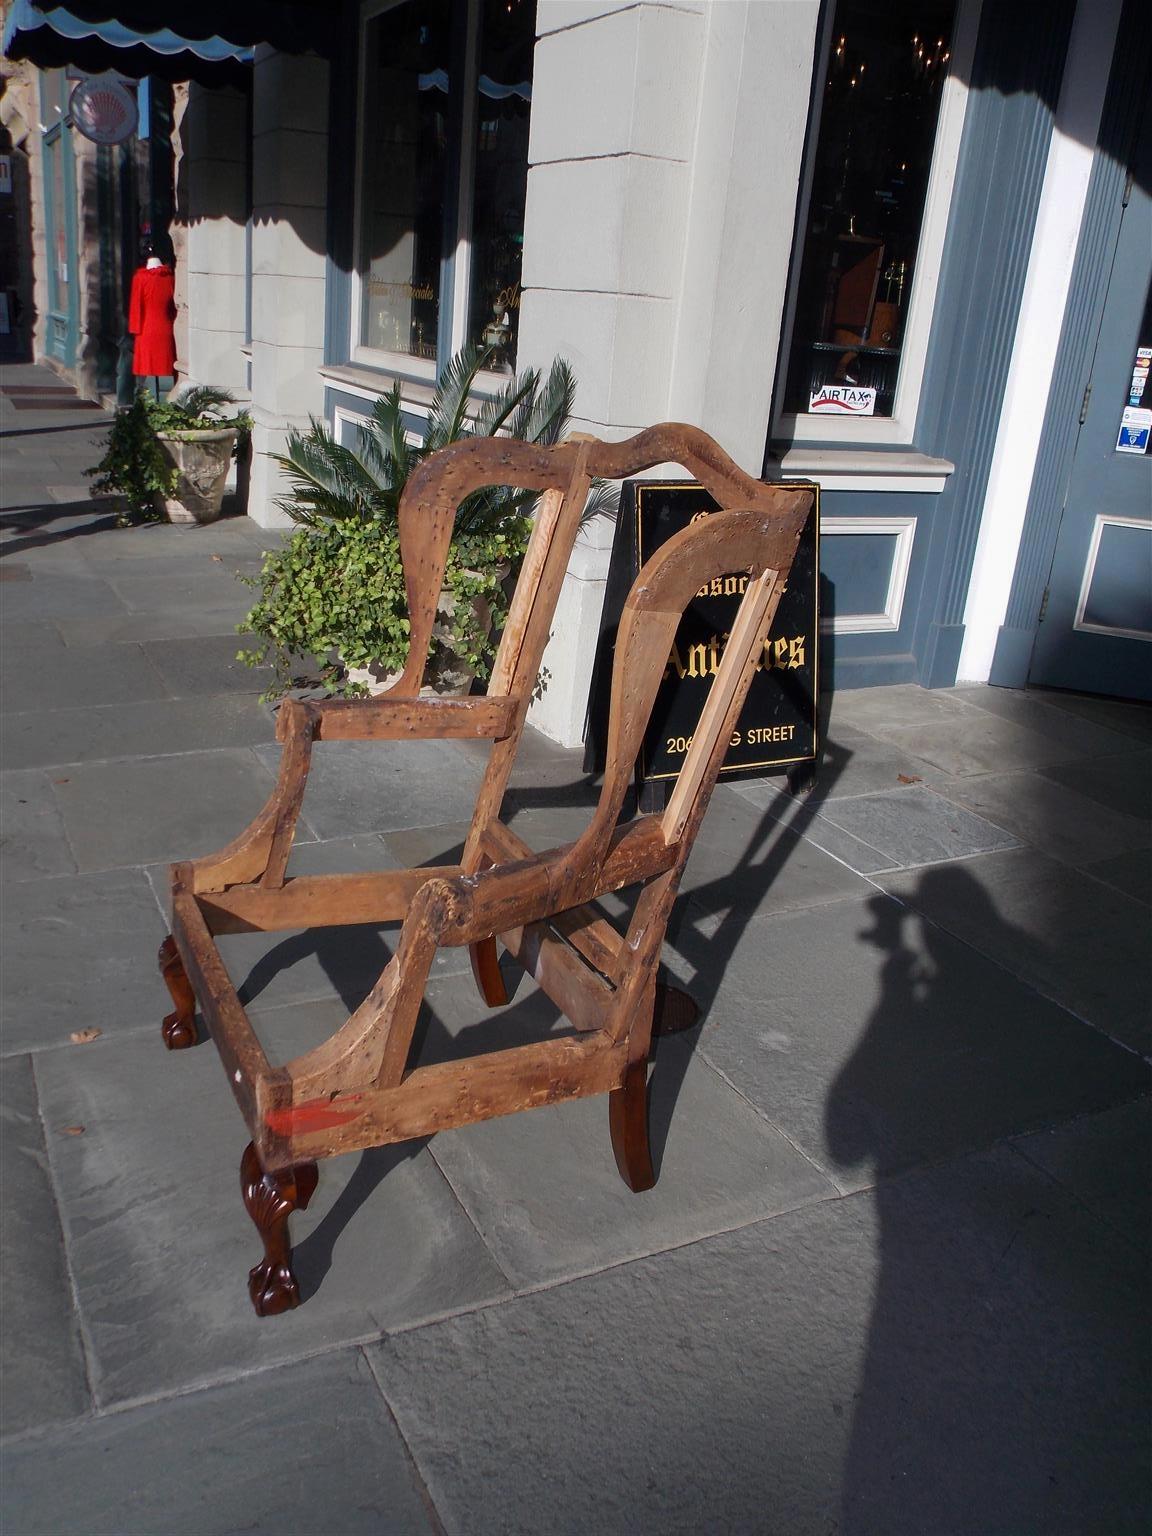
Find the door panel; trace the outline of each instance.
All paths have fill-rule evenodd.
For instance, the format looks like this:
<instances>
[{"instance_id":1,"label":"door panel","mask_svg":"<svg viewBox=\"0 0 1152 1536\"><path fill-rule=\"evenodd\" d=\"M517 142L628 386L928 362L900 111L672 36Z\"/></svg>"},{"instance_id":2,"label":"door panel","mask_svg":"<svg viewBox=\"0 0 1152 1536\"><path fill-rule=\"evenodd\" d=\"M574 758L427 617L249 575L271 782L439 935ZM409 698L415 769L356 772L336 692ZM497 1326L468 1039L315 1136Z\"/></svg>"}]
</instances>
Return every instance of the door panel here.
<instances>
[{"instance_id":1,"label":"door panel","mask_svg":"<svg viewBox=\"0 0 1152 1536\"><path fill-rule=\"evenodd\" d=\"M1152 390L1146 365L1152 339L1152 113L1145 111L1110 272L1102 274L1107 290L1090 379L1087 409L1079 430L1051 572L1043 621L1039 626L1029 681L1033 683L1152 700L1152 454L1130 450L1144 418L1130 412L1152 410Z\"/></svg>"}]
</instances>

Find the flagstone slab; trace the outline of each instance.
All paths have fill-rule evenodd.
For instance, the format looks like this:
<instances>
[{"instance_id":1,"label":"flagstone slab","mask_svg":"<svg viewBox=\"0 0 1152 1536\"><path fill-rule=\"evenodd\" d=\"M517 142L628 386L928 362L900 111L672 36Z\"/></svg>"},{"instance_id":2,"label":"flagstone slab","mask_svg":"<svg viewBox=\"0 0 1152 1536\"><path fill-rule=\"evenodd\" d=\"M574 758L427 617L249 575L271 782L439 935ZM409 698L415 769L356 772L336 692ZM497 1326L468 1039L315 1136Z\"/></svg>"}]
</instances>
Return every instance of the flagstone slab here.
<instances>
[{"instance_id":1,"label":"flagstone slab","mask_svg":"<svg viewBox=\"0 0 1152 1536\"><path fill-rule=\"evenodd\" d=\"M28 619L9 623L0 605L0 658L5 666L17 666L34 667L45 650L62 650L64 643L58 624L48 620Z\"/></svg>"},{"instance_id":2,"label":"flagstone slab","mask_svg":"<svg viewBox=\"0 0 1152 1536\"><path fill-rule=\"evenodd\" d=\"M1152 1051L1152 1020L1148 1007L1148 913L1145 905L1110 887L1089 879L1033 849L1023 848L987 854L968 867L968 877L958 871L914 871L879 875L876 880L892 894L1070 1011L1136 1051Z\"/></svg>"},{"instance_id":3,"label":"flagstone slab","mask_svg":"<svg viewBox=\"0 0 1152 1536\"><path fill-rule=\"evenodd\" d=\"M4 622L113 615L126 612L126 607L108 582L83 574L37 572L32 581L13 583L4 587Z\"/></svg>"},{"instance_id":4,"label":"flagstone slab","mask_svg":"<svg viewBox=\"0 0 1152 1536\"><path fill-rule=\"evenodd\" d=\"M229 1536L282 1536L286 1532L322 1532L329 1536L404 1536L435 1532L405 1449L364 1357L357 1351L341 1351L205 1392L153 1403L9 1448L3 1461L8 1529L23 1536Z\"/></svg>"},{"instance_id":5,"label":"flagstone slab","mask_svg":"<svg viewBox=\"0 0 1152 1536\"><path fill-rule=\"evenodd\" d=\"M1119 889L1127 895L1148 905L1152 905L1152 861L1146 848L1138 849L1098 863L1087 863L1083 867L1085 873Z\"/></svg>"},{"instance_id":6,"label":"flagstone slab","mask_svg":"<svg viewBox=\"0 0 1152 1536\"><path fill-rule=\"evenodd\" d=\"M1002 1149L897 1181L872 1194L811 1205L734 1232L381 1342L370 1350L386 1395L448 1533L624 1532L786 1532L790 1536L924 1536L925 1532L1105 1531L1138 1536L1152 1516L1147 1477L1149 1345L1143 1317L1145 1280L1137 1257L1052 1182Z\"/></svg>"},{"instance_id":7,"label":"flagstone slab","mask_svg":"<svg viewBox=\"0 0 1152 1536\"><path fill-rule=\"evenodd\" d=\"M992 1144L1002 1138L1132 1099L1152 1087L1148 1065L945 932L880 893L871 898L757 921L725 960L714 998L705 997L704 1023L698 1049L739 1091L846 1191L863 1187L899 1171ZM959 903L991 905L966 865L945 867ZM682 929L677 943L688 958L705 967L709 942Z\"/></svg>"},{"instance_id":8,"label":"flagstone slab","mask_svg":"<svg viewBox=\"0 0 1152 1536\"><path fill-rule=\"evenodd\" d=\"M0 1063L0 1159L5 1174L0 1182L0 1289L3 1295L4 1328L0 1333L0 1353L5 1390L0 1395L0 1434L8 1435L80 1416L90 1408L80 1337L67 1272L62 1233L50 1179L31 1060L23 1056Z\"/></svg>"},{"instance_id":9,"label":"flagstone slab","mask_svg":"<svg viewBox=\"0 0 1152 1536\"><path fill-rule=\"evenodd\" d=\"M157 700L136 704L96 704L86 707L8 714L0 731L0 765L6 768L49 767L89 761L105 761L135 757L178 754L207 748L238 747L273 741L276 726L270 712L249 696L228 695Z\"/></svg>"},{"instance_id":10,"label":"flagstone slab","mask_svg":"<svg viewBox=\"0 0 1152 1536\"><path fill-rule=\"evenodd\" d=\"M1152 816L1152 751L1144 750L1121 755L1047 768L1043 770L1045 776L1104 806L1122 814L1146 819Z\"/></svg>"},{"instance_id":11,"label":"flagstone slab","mask_svg":"<svg viewBox=\"0 0 1152 1536\"><path fill-rule=\"evenodd\" d=\"M57 626L65 644L78 649L90 645L116 644L204 636L228 636L235 640L237 650L247 643L244 637L236 633L238 619L234 608L205 605L199 609L182 612L139 613L75 619L59 618Z\"/></svg>"},{"instance_id":12,"label":"flagstone slab","mask_svg":"<svg viewBox=\"0 0 1152 1536\"><path fill-rule=\"evenodd\" d=\"M903 791L833 800L821 808L816 820L834 825L880 853L881 859L868 866L873 871L883 868L885 861L900 868L936 862L1017 845L1015 836L1001 827L950 802L947 798L924 787L913 787Z\"/></svg>"},{"instance_id":13,"label":"flagstone slab","mask_svg":"<svg viewBox=\"0 0 1152 1536\"><path fill-rule=\"evenodd\" d=\"M772 812L756 808L739 795L715 793L685 871L682 890L690 894L693 905L712 915L738 908L743 915L815 906L867 892L869 882L801 836L812 815L803 801L793 801L785 823L777 823Z\"/></svg>"},{"instance_id":14,"label":"flagstone slab","mask_svg":"<svg viewBox=\"0 0 1152 1536\"><path fill-rule=\"evenodd\" d=\"M1131 750L1131 737L1100 722L1073 716L1053 703L1049 696L1033 691L1002 688L984 685L968 685L949 690L953 698L1037 732L1074 744L1083 756L1097 756Z\"/></svg>"},{"instance_id":15,"label":"flagstone slab","mask_svg":"<svg viewBox=\"0 0 1152 1536\"><path fill-rule=\"evenodd\" d=\"M611 1151L606 1096L578 1100L440 1133L432 1143L432 1153L499 1264L517 1286L527 1286L599 1269L660 1249L673 1247L834 1193L833 1184L694 1054L691 1040L670 1037L660 1043L650 1082L650 1119L658 1180L654 1189L635 1195L623 1184ZM432 1037L421 1061L500 1048L548 1036L558 1018L554 1005L530 984L523 985L509 1009L491 1014L480 1005L470 977L431 984L427 993Z\"/></svg>"},{"instance_id":16,"label":"flagstone slab","mask_svg":"<svg viewBox=\"0 0 1152 1536\"><path fill-rule=\"evenodd\" d=\"M241 583L223 562L190 570L186 561L179 561L170 569L166 577L136 572L135 563L125 566L121 574L107 577L125 607L132 612L151 612L162 606L173 610L196 609L202 605L225 606L235 603L238 618L251 607L255 597L252 590Z\"/></svg>"},{"instance_id":17,"label":"flagstone slab","mask_svg":"<svg viewBox=\"0 0 1152 1536\"><path fill-rule=\"evenodd\" d=\"M75 873L77 866L65 830L64 821L54 798L48 775L37 769L0 771L0 877L6 882L15 882L43 875Z\"/></svg>"},{"instance_id":18,"label":"flagstone slab","mask_svg":"<svg viewBox=\"0 0 1152 1536\"><path fill-rule=\"evenodd\" d=\"M171 1006L157 969L157 951L166 931L147 878L141 870L117 870L100 873L27 880L15 887L0 907L0 943L5 959L0 971L0 996L3 1002L3 1051L9 1053L56 1047L78 1049L68 1043L72 1033L93 1027L108 1035L156 1024Z\"/></svg>"},{"instance_id":19,"label":"flagstone slab","mask_svg":"<svg viewBox=\"0 0 1152 1536\"><path fill-rule=\"evenodd\" d=\"M1103 860L1135 849L1152 847L1152 822L1114 811L1042 774L1014 773L942 778L935 786L938 793L994 823L1059 861L1077 866ZM1152 857L1146 857L1145 863L1152 868Z\"/></svg>"},{"instance_id":20,"label":"flagstone slab","mask_svg":"<svg viewBox=\"0 0 1152 1536\"><path fill-rule=\"evenodd\" d=\"M142 642L142 649L165 680L172 694L178 697L220 694L233 691L258 695L272 683L272 670L268 667L250 667L236 658L245 644L243 637L231 634L149 640Z\"/></svg>"},{"instance_id":21,"label":"flagstone slab","mask_svg":"<svg viewBox=\"0 0 1152 1536\"><path fill-rule=\"evenodd\" d=\"M1152 1098L1145 1098L1014 1140L1012 1148L1064 1185L1096 1215L1142 1252L1152 1257L1152 1208L1148 1188L1148 1170L1152 1165Z\"/></svg>"},{"instance_id":22,"label":"flagstone slab","mask_svg":"<svg viewBox=\"0 0 1152 1536\"><path fill-rule=\"evenodd\" d=\"M137 645L90 647L82 651L48 648L30 668L25 661L13 666L5 662L0 673L0 711L38 712L92 704L121 705L171 697L171 690L162 675Z\"/></svg>"},{"instance_id":23,"label":"flagstone slab","mask_svg":"<svg viewBox=\"0 0 1152 1536\"><path fill-rule=\"evenodd\" d=\"M1077 760L1083 755L1072 737L1064 739L1037 731L986 711L971 708L969 713L923 724L888 727L878 732L888 740L915 753L944 773L951 775L965 775L1028 769L1041 769Z\"/></svg>"},{"instance_id":24,"label":"flagstone slab","mask_svg":"<svg viewBox=\"0 0 1152 1536\"><path fill-rule=\"evenodd\" d=\"M340 741L317 743L313 753L302 813L321 838L342 837L356 832L387 831L447 821L470 819L482 768L473 758L458 750L452 742L419 740L410 742ZM272 774L278 770L280 751L278 745L257 748L257 755Z\"/></svg>"},{"instance_id":25,"label":"flagstone slab","mask_svg":"<svg viewBox=\"0 0 1152 1536\"><path fill-rule=\"evenodd\" d=\"M1061 711L1101 725L1139 741L1152 744L1152 708L1149 704L1055 690L1034 690L1035 695Z\"/></svg>"},{"instance_id":26,"label":"flagstone slab","mask_svg":"<svg viewBox=\"0 0 1152 1536\"><path fill-rule=\"evenodd\" d=\"M827 728L834 737L844 726L878 736L886 736L889 729L971 717L974 707L958 698L953 690L925 689L915 684L898 684L876 687L838 690L832 697Z\"/></svg>"},{"instance_id":27,"label":"flagstone slab","mask_svg":"<svg viewBox=\"0 0 1152 1536\"><path fill-rule=\"evenodd\" d=\"M53 1150L54 1170L76 1292L93 1358L93 1388L100 1407L146 1395L179 1391L420 1322L508 1294L509 1287L420 1142L323 1161L312 1205L292 1217L292 1235L304 1306L274 1319L257 1318L247 1296L247 1271L261 1255L260 1240L241 1203L237 1170L248 1135L211 1042L177 1054L165 1050L158 1034L45 1053L39 1079L46 1123L86 1125L83 1137L61 1138ZM275 1036L289 1054L308 1047L316 1029L304 1010L289 1010Z\"/></svg>"},{"instance_id":28,"label":"flagstone slab","mask_svg":"<svg viewBox=\"0 0 1152 1536\"><path fill-rule=\"evenodd\" d=\"M266 749L227 748L166 756L131 758L120 762L76 764L52 786L81 870L189 859L218 851L239 834L265 804L274 784L271 776L255 753ZM307 841L314 835L305 820L298 828L297 837Z\"/></svg>"}]
</instances>

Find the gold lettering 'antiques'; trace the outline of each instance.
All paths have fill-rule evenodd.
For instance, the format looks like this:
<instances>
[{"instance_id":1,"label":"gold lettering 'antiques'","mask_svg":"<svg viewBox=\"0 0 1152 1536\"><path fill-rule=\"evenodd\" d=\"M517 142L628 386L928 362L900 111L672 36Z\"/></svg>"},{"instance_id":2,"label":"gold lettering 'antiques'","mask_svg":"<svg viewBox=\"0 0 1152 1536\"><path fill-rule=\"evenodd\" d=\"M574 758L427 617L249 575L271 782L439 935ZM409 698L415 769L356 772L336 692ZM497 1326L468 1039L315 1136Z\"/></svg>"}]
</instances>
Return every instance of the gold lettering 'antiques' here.
<instances>
[{"instance_id":1,"label":"gold lettering 'antiques'","mask_svg":"<svg viewBox=\"0 0 1152 1536\"><path fill-rule=\"evenodd\" d=\"M756 660L756 672L720 772L726 776L765 772L814 761L817 755L819 490L812 486L814 507L803 533L771 631ZM738 608L748 586L748 574L737 571L712 577L696 591L675 633L637 765L640 781L676 779L690 747L711 682L718 674ZM590 700L584 767L593 772L604 767L610 675L617 627L625 596L640 567L668 540L690 524L704 524L716 510L716 502L698 482L638 481L623 483Z\"/></svg>"},{"instance_id":2,"label":"gold lettering 'antiques'","mask_svg":"<svg viewBox=\"0 0 1152 1536\"><path fill-rule=\"evenodd\" d=\"M758 658L756 672L737 730L733 733L722 771L725 775L781 767L815 759L818 621L818 490L817 505L801 543L773 628ZM675 778L688 750L710 681L719 671L735 614L749 581L745 574L733 573L714 578L697 591L673 642L639 763L643 779ZM637 482L634 487L634 561L641 566L664 541L682 527L708 518L716 505L701 486L691 484Z\"/></svg>"},{"instance_id":3,"label":"gold lettering 'antiques'","mask_svg":"<svg viewBox=\"0 0 1152 1536\"><path fill-rule=\"evenodd\" d=\"M712 635L706 643L699 642L686 646L682 652L680 646L674 641L664 676L666 681L673 673L681 680L690 679L702 680L716 676L730 635L727 631L720 635ZM768 638L756 666L757 673L766 669L796 670L804 667L806 657L805 638L803 634L789 637Z\"/></svg>"}]
</instances>

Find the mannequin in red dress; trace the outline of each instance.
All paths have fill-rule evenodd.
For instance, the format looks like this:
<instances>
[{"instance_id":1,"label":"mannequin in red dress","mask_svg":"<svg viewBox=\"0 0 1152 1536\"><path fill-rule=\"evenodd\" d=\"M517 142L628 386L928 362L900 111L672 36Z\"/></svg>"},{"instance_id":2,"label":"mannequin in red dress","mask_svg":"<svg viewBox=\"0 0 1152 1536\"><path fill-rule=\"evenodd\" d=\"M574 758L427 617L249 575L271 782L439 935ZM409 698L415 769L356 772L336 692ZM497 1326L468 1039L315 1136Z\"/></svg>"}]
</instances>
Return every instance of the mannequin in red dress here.
<instances>
[{"instance_id":1,"label":"mannequin in red dress","mask_svg":"<svg viewBox=\"0 0 1152 1536\"><path fill-rule=\"evenodd\" d=\"M149 256L146 265L134 272L130 294L128 329L134 337L133 372L135 376L175 377L176 370L174 282L174 269L155 256Z\"/></svg>"}]
</instances>

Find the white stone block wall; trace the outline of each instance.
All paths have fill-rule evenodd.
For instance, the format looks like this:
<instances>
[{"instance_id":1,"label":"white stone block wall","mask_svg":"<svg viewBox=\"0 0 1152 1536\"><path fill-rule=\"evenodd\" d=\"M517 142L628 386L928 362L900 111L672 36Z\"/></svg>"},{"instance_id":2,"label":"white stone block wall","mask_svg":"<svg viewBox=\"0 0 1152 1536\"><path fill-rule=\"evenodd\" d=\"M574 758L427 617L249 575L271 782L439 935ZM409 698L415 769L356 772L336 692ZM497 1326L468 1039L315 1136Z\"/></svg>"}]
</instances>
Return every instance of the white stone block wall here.
<instances>
[{"instance_id":1,"label":"white stone block wall","mask_svg":"<svg viewBox=\"0 0 1152 1536\"><path fill-rule=\"evenodd\" d=\"M187 329L180 360L187 382L220 385L245 397L247 393L247 359L245 353L246 230L248 214L248 177L249 129L247 100L242 92L228 88L210 90L192 83L179 131L181 212L184 234L183 293L187 306Z\"/></svg>"},{"instance_id":2,"label":"white stone block wall","mask_svg":"<svg viewBox=\"0 0 1152 1536\"><path fill-rule=\"evenodd\" d=\"M816 42L819 0L664 0L660 4L575 0L539 0L518 363L546 367L557 354L571 361L579 383L575 428L616 440L660 420L684 420L708 429L744 469L759 475L766 446ZM534 725L567 746L581 740L613 530L603 519L579 536L545 656L545 692L530 714Z\"/></svg>"},{"instance_id":3,"label":"white stone block wall","mask_svg":"<svg viewBox=\"0 0 1152 1536\"><path fill-rule=\"evenodd\" d=\"M253 68L252 412L254 423L249 515L263 526L280 526L288 521L273 503L283 484L279 469L267 455L282 449L289 426L307 428L309 416L323 414L323 387L318 371L323 361L325 314L326 245L325 241L328 150L328 63L311 55L293 56L260 46Z\"/></svg>"}]
</instances>

